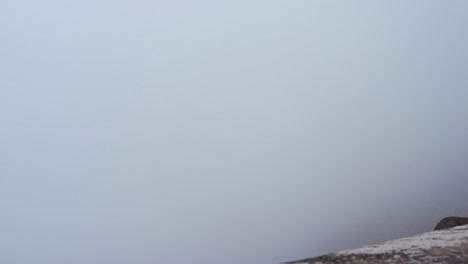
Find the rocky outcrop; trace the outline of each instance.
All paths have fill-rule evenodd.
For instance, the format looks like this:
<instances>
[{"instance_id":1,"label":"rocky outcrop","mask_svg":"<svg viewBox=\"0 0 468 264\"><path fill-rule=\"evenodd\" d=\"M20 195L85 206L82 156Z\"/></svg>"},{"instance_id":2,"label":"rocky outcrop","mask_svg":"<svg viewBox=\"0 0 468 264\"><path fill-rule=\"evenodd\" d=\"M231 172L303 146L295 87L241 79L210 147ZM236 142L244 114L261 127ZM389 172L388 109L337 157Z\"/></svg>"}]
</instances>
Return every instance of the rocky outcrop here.
<instances>
[{"instance_id":1,"label":"rocky outcrop","mask_svg":"<svg viewBox=\"0 0 468 264\"><path fill-rule=\"evenodd\" d=\"M447 217L438 222L434 230L440 230L450 228L457 226L466 225L468 224L468 217L458 217L450 216L452 217Z\"/></svg>"},{"instance_id":2,"label":"rocky outcrop","mask_svg":"<svg viewBox=\"0 0 468 264\"><path fill-rule=\"evenodd\" d=\"M380 244L365 246L359 248L341 251L334 253L297 261L287 262L291 264L329 264L333 263L338 264L399 264L403 263L420 264L468 264L468 225L464 225L452 227L454 224L458 225L465 222L452 219L445 218L436 226L437 231L428 232L416 236L404 238L386 242Z\"/></svg>"}]
</instances>

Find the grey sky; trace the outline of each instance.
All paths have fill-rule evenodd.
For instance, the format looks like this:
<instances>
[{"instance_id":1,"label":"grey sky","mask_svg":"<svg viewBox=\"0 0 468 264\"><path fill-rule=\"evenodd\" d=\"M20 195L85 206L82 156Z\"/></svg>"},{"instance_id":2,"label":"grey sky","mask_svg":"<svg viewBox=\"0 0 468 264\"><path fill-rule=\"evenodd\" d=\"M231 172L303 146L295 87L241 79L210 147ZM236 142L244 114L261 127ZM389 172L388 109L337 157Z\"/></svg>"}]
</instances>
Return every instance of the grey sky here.
<instances>
[{"instance_id":1,"label":"grey sky","mask_svg":"<svg viewBox=\"0 0 468 264\"><path fill-rule=\"evenodd\" d=\"M0 124L0 264L188 263L259 264L276 263L430 230L440 218L453 214L468 215L468 21L468 1L263 1L87 1L3 1L0 5Z\"/></svg>"}]
</instances>

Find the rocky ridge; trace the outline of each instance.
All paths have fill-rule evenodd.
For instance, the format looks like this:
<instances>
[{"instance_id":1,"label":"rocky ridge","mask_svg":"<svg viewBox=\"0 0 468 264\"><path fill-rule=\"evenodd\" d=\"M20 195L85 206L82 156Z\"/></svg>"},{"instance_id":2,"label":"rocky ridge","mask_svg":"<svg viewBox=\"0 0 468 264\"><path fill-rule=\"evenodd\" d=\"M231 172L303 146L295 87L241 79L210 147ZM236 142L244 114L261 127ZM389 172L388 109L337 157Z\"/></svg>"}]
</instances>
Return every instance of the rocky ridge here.
<instances>
[{"instance_id":1,"label":"rocky ridge","mask_svg":"<svg viewBox=\"0 0 468 264\"><path fill-rule=\"evenodd\" d=\"M468 218L453 217L449 217L441 220L436 227L436 231L433 231L410 237L398 239L374 245L370 245L348 250L339 251L334 253L287 263L291 264L329 264L333 263L338 264L401 264L405 263L418 264L427 263L456 264L468 264Z\"/></svg>"}]
</instances>

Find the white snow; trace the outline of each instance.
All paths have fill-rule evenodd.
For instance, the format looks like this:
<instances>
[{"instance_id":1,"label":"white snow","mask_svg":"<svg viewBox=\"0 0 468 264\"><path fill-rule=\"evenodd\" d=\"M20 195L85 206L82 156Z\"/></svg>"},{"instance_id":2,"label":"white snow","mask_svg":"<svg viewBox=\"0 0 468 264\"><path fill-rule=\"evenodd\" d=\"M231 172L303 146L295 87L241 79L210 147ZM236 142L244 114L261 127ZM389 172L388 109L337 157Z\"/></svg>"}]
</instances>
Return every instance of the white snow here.
<instances>
[{"instance_id":1,"label":"white snow","mask_svg":"<svg viewBox=\"0 0 468 264\"><path fill-rule=\"evenodd\" d=\"M402 251L406 253L417 253L427 249L450 247L457 247L463 244L468 244L468 225L464 225L448 229L424 233L420 235L390 241L379 244L364 246L359 248L340 251L336 253L337 255L360 254L377 254L390 253L398 251L398 252Z\"/></svg>"}]
</instances>

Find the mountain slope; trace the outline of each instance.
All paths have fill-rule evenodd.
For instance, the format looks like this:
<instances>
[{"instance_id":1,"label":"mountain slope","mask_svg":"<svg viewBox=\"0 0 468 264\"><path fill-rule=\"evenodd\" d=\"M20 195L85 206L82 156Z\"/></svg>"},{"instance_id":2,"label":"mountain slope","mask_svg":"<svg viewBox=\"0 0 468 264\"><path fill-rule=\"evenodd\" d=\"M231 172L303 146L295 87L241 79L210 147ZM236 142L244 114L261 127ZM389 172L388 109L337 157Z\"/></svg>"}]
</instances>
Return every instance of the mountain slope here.
<instances>
[{"instance_id":1,"label":"mountain slope","mask_svg":"<svg viewBox=\"0 0 468 264\"><path fill-rule=\"evenodd\" d=\"M354 249L339 251L338 252L307 259L297 261L287 262L291 264L327 264L331 263L362 264L376 264L380 263L395 264L405 263L418 264L426 263L464 264L468 263L468 224L447 229L429 232L414 236L390 241L374 245L365 246Z\"/></svg>"}]
</instances>

